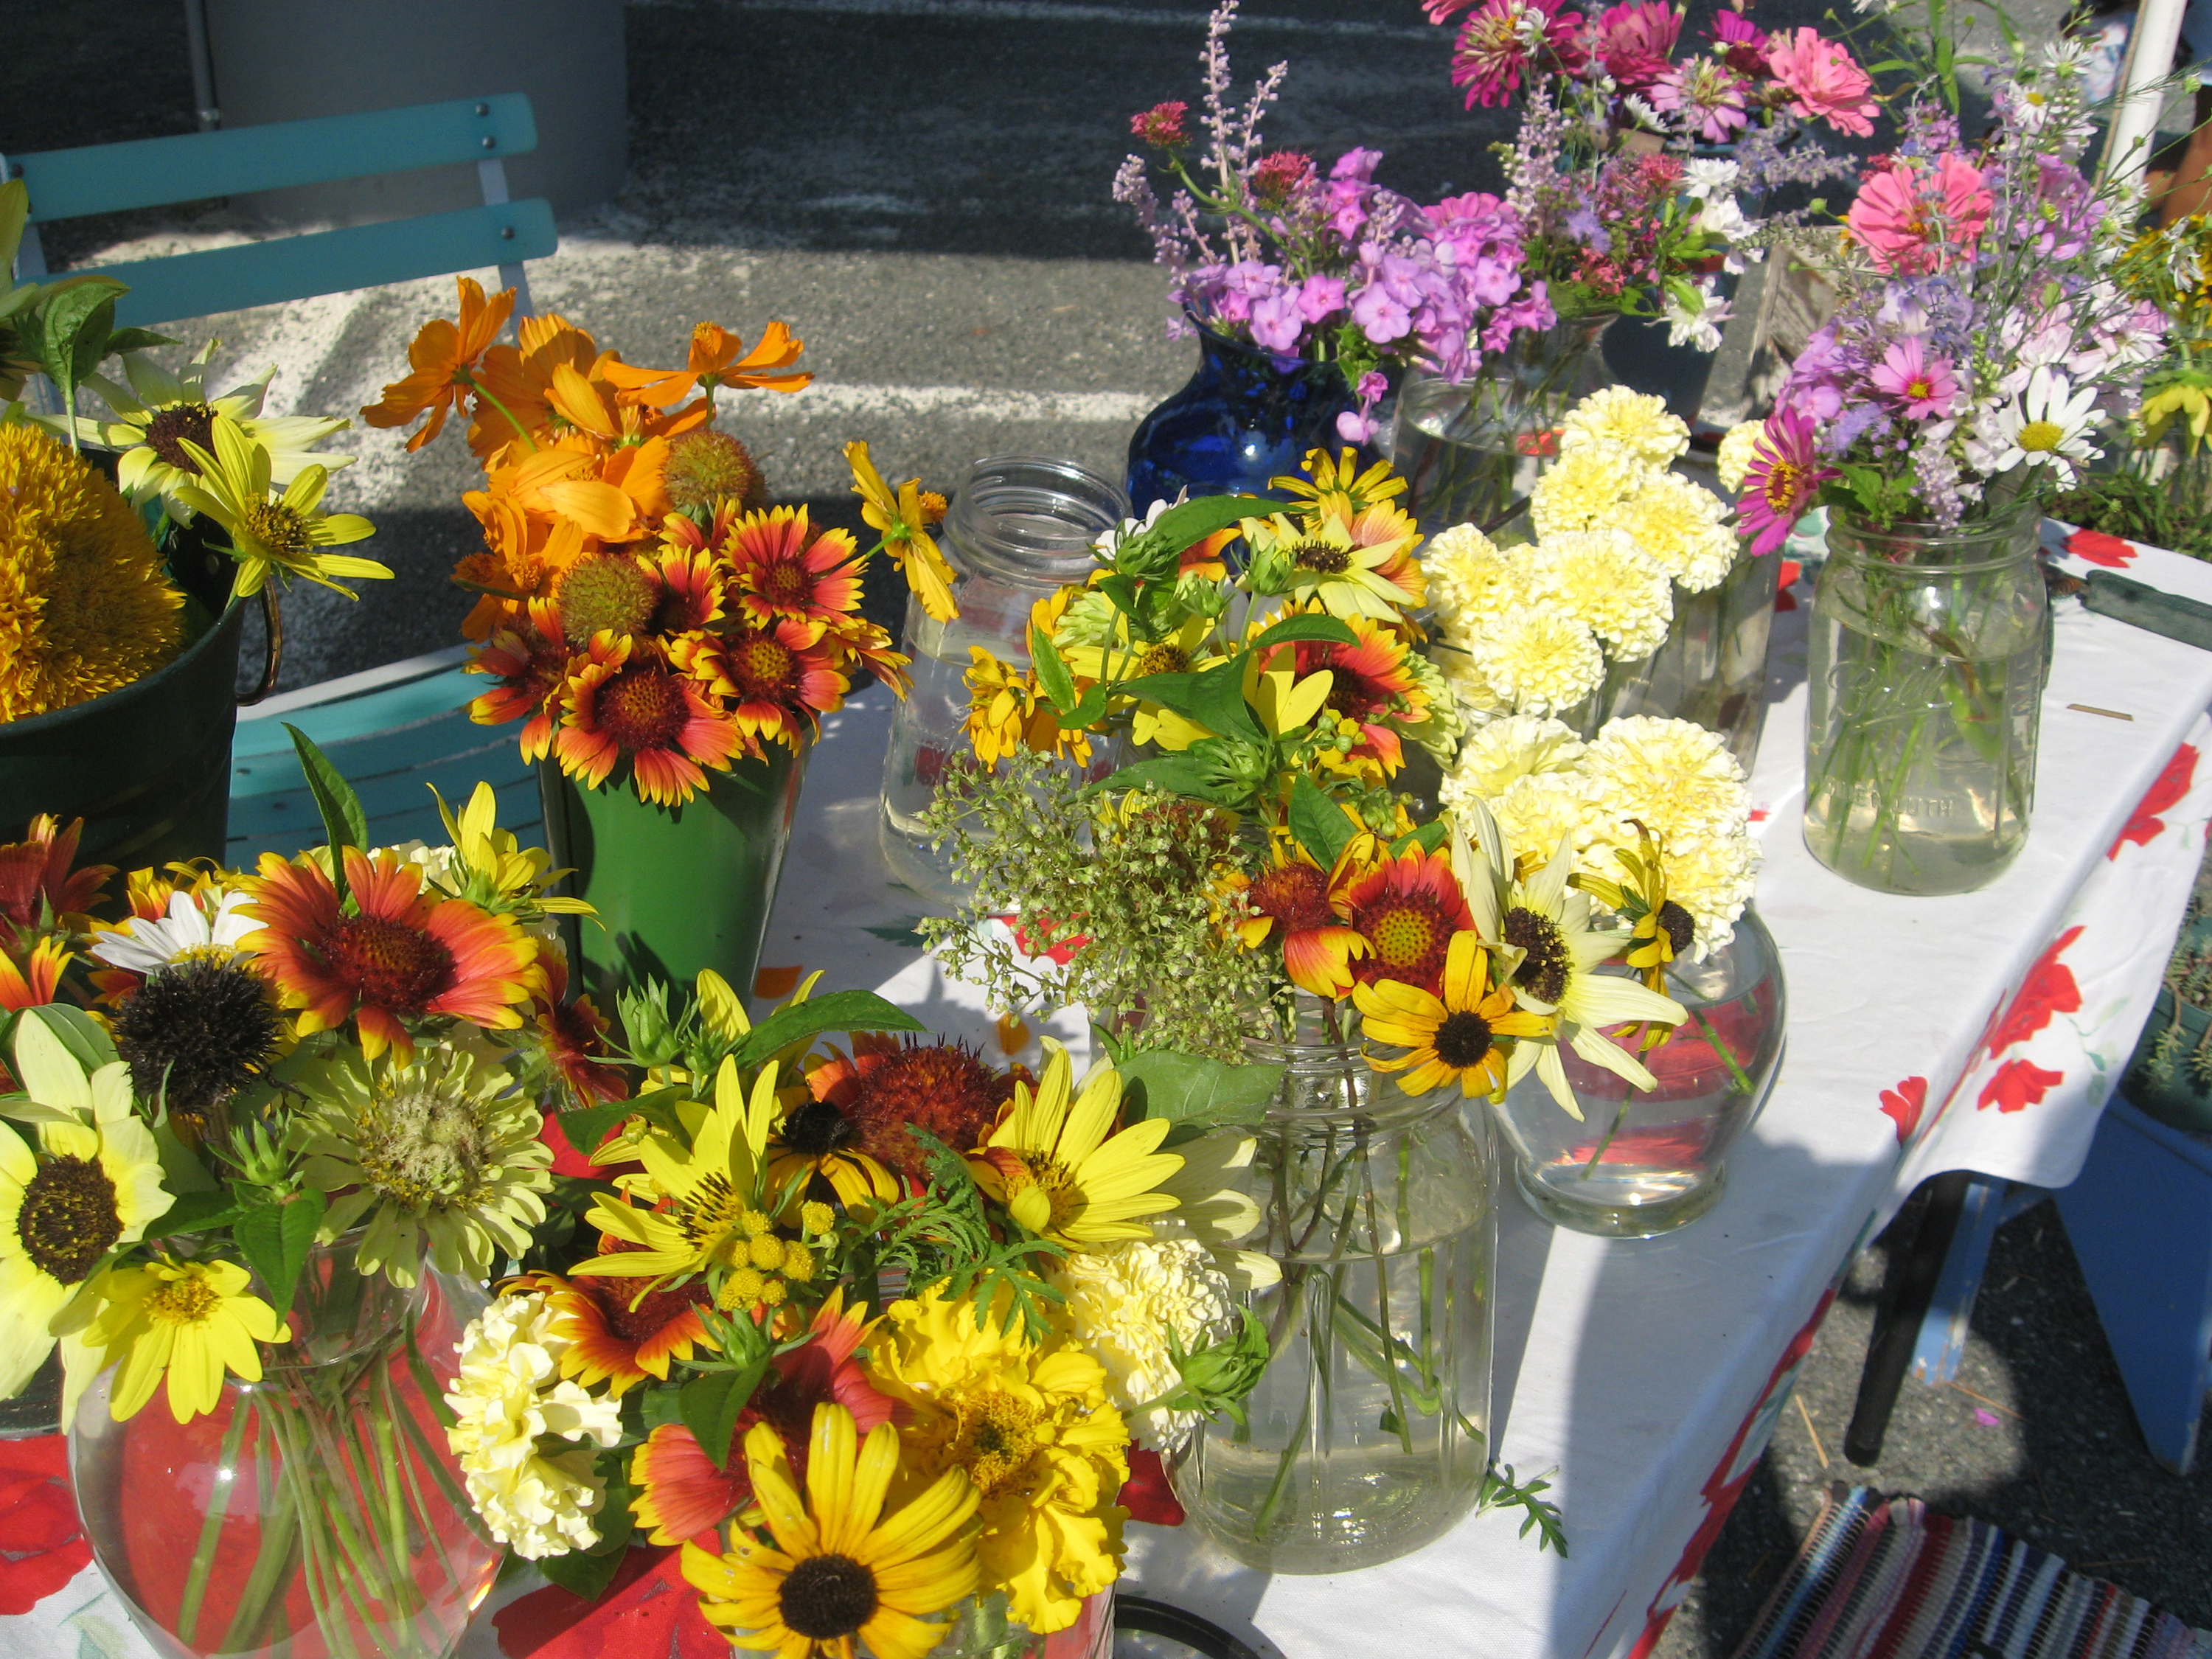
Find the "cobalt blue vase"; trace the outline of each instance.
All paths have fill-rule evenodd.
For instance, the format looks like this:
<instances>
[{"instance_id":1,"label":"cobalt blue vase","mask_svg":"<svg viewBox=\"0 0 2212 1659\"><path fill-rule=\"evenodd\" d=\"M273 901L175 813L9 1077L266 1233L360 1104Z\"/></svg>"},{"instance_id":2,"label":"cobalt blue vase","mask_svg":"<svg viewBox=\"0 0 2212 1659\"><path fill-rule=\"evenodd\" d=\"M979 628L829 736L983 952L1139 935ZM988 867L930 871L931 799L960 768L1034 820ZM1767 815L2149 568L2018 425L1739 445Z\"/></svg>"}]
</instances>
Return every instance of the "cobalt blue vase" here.
<instances>
[{"instance_id":1,"label":"cobalt blue vase","mask_svg":"<svg viewBox=\"0 0 2212 1659\"><path fill-rule=\"evenodd\" d=\"M1337 417L1355 404L1338 365L1277 354L1216 332L1194 321L1200 349L1200 364L1189 382L1143 419L1131 441L1126 489L1139 518L1155 501L1172 501L1183 489L1194 497L1243 492L1286 499L1285 493L1270 488L1272 477L1297 471L1310 449L1338 447Z\"/></svg>"}]
</instances>

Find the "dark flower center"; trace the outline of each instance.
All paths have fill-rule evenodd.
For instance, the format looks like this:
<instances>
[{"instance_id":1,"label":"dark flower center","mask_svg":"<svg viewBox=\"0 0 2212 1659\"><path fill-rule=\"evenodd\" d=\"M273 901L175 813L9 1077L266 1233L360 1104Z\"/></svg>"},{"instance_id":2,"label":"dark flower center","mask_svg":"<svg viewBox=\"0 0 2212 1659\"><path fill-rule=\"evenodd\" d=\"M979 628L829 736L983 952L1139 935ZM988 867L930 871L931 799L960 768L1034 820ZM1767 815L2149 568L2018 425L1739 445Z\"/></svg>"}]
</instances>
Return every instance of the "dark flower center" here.
<instances>
[{"instance_id":1,"label":"dark flower center","mask_svg":"<svg viewBox=\"0 0 2212 1659\"><path fill-rule=\"evenodd\" d=\"M1541 1002L1556 1005L1567 988L1570 963L1564 935L1557 923L1529 909L1516 907L1506 912L1502 930L1506 943L1522 949L1526 954L1516 975L1520 983Z\"/></svg>"},{"instance_id":2,"label":"dark flower center","mask_svg":"<svg viewBox=\"0 0 2212 1659\"><path fill-rule=\"evenodd\" d=\"M836 1105L827 1101L809 1101L787 1115L781 1131L785 1145L808 1158L820 1158L844 1150L860 1139L860 1130Z\"/></svg>"},{"instance_id":3,"label":"dark flower center","mask_svg":"<svg viewBox=\"0 0 2212 1659\"><path fill-rule=\"evenodd\" d=\"M983 1064L975 1053L953 1042L908 1045L875 1060L843 1109L860 1130L862 1147L871 1157L896 1172L920 1176L928 1172L921 1146L908 1131L909 1125L922 1128L957 1152L965 1152L980 1143L1012 1091L1012 1080Z\"/></svg>"},{"instance_id":4,"label":"dark flower center","mask_svg":"<svg viewBox=\"0 0 2212 1659\"><path fill-rule=\"evenodd\" d=\"M1279 920L1286 933L1294 933L1336 924L1337 919L1328 898L1328 877L1316 866L1295 863L1269 871L1255 880L1247 891L1247 901L1255 911Z\"/></svg>"},{"instance_id":5,"label":"dark flower center","mask_svg":"<svg viewBox=\"0 0 2212 1659\"><path fill-rule=\"evenodd\" d=\"M114 1185L98 1161L64 1156L44 1162L26 1188L16 1221L18 1234L33 1266L66 1286L82 1281L122 1232Z\"/></svg>"},{"instance_id":6,"label":"dark flower center","mask_svg":"<svg viewBox=\"0 0 2212 1659\"><path fill-rule=\"evenodd\" d=\"M681 688L673 677L658 666L627 667L599 688L596 702L597 722L627 754L674 747L691 715Z\"/></svg>"},{"instance_id":7,"label":"dark flower center","mask_svg":"<svg viewBox=\"0 0 2212 1659\"><path fill-rule=\"evenodd\" d=\"M215 411L205 402L177 404L155 411L146 428L146 443L164 463L197 477L201 471L182 447L186 441L212 453L212 421Z\"/></svg>"},{"instance_id":8,"label":"dark flower center","mask_svg":"<svg viewBox=\"0 0 2212 1659\"><path fill-rule=\"evenodd\" d=\"M625 1344L641 1345L690 1310L711 1300L704 1280L695 1280L681 1289L651 1291L641 1298L636 1297L636 1280L581 1275L570 1280L572 1285L586 1291L598 1305L609 1329ZM643 1248L617 1240L617 1250Z\"/></svg>"},{"instance_id":9,"label":"dark flower center","mask_svg":"<svg viewBox=\"0 0 2212 1659\"><path fill-rule=\"evenodd\" d=\"M768 566L758 576L759 592L774 605L788 607L802 607L811 596L811 584L806 572L795 562L780 562Z\"/></svg>"},{"instance_id":10,"label":"dark flower center","mask_svg":"<svg viewBox=\"0 0 2212 1659\"><path fill-rule=\"evenodd\" d=\"M354 988L365 1003L400 1013L419 1013L453 985L454 960L445 945L414 925L383 918L362 915L340 918L325 944L325 955L334 974Z\"/></svg>"},{"instance_id":11,"label":"dark flower center","mask_svg":"<svg viewBox=\"0 0 2212 1659\"><path fill-rule=\"evenodd\" d=\"M1341 574L1349 568L1352 557L1346 550L1322 542L1307 541L1298 546L1294 553L1293 563L1298 568L1322 574Z\"/></svg>"},{"instance_id":12,"label":"dark flower center","mask_svg":"<svg viewBox=\"0 0 2212 1659\"><path fill-rule=\"evenodd\" d=\"M797 1563L783 1582L779 1593L780 1609L785 1624L798 1635L821 1641L854 1635L874 1613L879 1602L874 1575L865 1565L838 1553L811 1556Z\"/></svg>"},{"instance_id":13,"label":"dark flower center","mask_svg":"<svg viewBox=\"0 0 2212 1659\"><path fill-rule=\"evenodd\" d=\"M134 1087L149 1098L163 1094L171 1112L201 1115L252 1079L276 1051L280 1018L259 976L240 963L195 957L153 973L121 1006L113 1020L118 1053L131 1065Z\"/></svg>"},{"instance_id":14,"label":"dark flower center","mask_svg":"<svg viewBox=\"0 0 2212 1659\"><path fill-rule=\"evenodd\" d=\"M1172 642L1163 642L1148 647L1139 659L1136 672L1139 676L1160 673L1188 672L1192 665L1188 654Z\"/></svg>"},{"instance_id":15,"label":"dark flower center","mask_svg":"<svg viewBox=\"0 0 2212 1659\"><path fill-rule=\"evenodd\" d=\"M1458 1012L1449 1014L1437 1028L1431 1044L1442 1062L1458 1070L1478 1066L1489 1054L1492 1045L1492 1028L1486 1019L1471 1012Z\"/></svg>"},{"instance_id":16,"label":"dark flower center","mask_svg":"<svg viewBox=\"0 0 2212 1659\"><path fill-rule=\"evenodd\" d=\"M1668 938L1673 953L1679 957L1689 949L1694 939L1694 921L1683 907L1671 899L1662 903L1657 917L1658 924Z\"/></svg>"}]
</instances>

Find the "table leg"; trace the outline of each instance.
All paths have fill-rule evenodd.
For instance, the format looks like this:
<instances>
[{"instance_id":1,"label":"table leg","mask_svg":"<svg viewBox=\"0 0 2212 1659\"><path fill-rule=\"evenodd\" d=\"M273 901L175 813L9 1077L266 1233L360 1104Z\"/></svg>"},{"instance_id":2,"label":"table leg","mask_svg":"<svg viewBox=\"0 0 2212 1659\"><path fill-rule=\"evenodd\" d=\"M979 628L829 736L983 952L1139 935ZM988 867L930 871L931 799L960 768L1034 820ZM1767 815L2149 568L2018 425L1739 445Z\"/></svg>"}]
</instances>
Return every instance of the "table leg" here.
<instances>
[{"instance_id":1,"label":"table leg","mask_svg":"<svg viewBox=\"0 0 2212 1659\"><path fill-rule=\"evenodd\" d=\"M1930 1306L1974 1176L1970 1172L1953 1170L1926 1182L1928 1199L1912 1239L1891 1255L1851 1422L1843 1440L1845 1455L1863 1467L1877 1462L1899 1388L1911 1362L1919 1331Z\"/></svg>"}]
</instances>

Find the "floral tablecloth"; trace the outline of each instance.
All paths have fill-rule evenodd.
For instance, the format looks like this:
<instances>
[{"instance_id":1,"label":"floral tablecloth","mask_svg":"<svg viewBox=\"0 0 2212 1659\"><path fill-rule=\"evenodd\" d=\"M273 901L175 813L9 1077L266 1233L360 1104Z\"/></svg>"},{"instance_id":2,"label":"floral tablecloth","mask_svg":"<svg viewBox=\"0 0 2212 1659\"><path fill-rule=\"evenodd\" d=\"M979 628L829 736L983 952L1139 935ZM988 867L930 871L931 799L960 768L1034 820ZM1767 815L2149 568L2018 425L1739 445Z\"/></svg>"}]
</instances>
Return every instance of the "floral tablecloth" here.
<instances>
[{"instance_id":1,"label":"floral tablecloth","mask_svg":"<svg viewBox=\"0 0 2212 1659\"><path fill-rule=\"evenodd\" d=\"M1649 1653L1764 1448L1848 1258L1926 1176L1956 1168L2052 1187L2070 1182L2149 1006L2212 819L2212 655L2062 604L2032 836L2017 866L1982 893L1932 901L1881 896L1850 887L1815 865L1800 841L1804 612L1778 617L1772 707L1753 786L1765 856L1758 906L1781 946L1790 1002L1788 1054L1771 1103L1731 1161L1728 1194L1705 1218L1666 1239L1613 1243L1552 1231L1509 1197L1503 1204L1497 1383L1502 1455L1525 1475L1554 1468L1572 1553L1540 1556L1504 1516L1477 1518L1412 1558L1346 1577L1274 1578L1237 1565L1182 1532L1131 1526L1132 1587L1216 1620L1261 1649L1301 1659L1356 1653L1593 1659ZM1042 1031L1085 1048L1079 1020L1003 1024L919 952L913 896L887 882L876 854L876 792L890 700L875 690L833 717L813 758L757 991L775 997L816 968L833 984L875 987L941 1031L1033 1060ZM105 1588L74 1528L58 1441L0 1443L0 1656L118 1659L152 1652ZM720 1639L692 1619L672 1559L635 1553L622 1592L593 1611L526 1576L495 1592L464 1647L475 1657L723 1653ZM2153 586L2212 602L2212 567L2106 538L2076 538L2069 567L2118 566Z\"/></svg>"}]
</instances>

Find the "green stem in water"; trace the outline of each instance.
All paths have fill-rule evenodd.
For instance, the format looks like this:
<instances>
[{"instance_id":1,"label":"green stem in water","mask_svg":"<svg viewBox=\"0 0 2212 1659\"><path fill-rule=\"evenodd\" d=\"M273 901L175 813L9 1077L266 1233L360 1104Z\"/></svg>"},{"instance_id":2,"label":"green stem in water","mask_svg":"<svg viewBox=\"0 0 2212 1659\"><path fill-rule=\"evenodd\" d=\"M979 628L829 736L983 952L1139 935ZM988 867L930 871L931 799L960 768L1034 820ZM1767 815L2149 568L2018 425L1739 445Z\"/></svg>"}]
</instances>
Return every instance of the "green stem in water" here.
<instances>
[{"instance_id":1,"label":"green stem in water","mask_svg":"<svg viewBox=\"0 0 2212 1659\"><path fill-rule=\"evenodd\" d=\"M1731 1075L1733 1091L1748 1096L1753 1091L1752 1081L1731 1050L1708 1021L1702 1010L1692 1008L1688 1011L1692 1020L1715 1052L1723 1060Z\"/></svg>"},{"instance_id":2,"label":"green stem in water","mask_svg":"<svg viewBox=\"0 0 2212 1659\"><path fill-rule=\"evenodd\" d=\"M222 1443L216 1474L195 1552L189 1566L179 1614L178 1638L188 1644L192 1640L208 1585L210 1573L240 1468L241 1448L253 1414L248 1399L234 1396L231 1402L232 1416Z\"/></svg>"}]
</instances>

